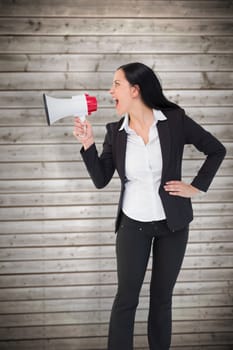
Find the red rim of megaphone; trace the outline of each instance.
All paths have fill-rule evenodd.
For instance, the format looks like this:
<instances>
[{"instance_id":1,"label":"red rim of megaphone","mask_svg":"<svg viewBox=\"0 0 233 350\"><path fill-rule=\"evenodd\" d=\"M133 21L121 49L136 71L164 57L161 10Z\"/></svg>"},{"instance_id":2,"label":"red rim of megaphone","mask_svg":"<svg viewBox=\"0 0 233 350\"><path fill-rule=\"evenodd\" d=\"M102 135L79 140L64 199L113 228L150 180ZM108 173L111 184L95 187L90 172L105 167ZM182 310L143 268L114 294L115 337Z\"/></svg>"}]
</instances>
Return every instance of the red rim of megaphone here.
<instances>
[{"instance_id":1,"label":"red rim of megaphone","mask_svg":"<svg viewBox=\"0 0 233 350\"><path fill-rule=\"evenodd\" d=\"M85 94L86 98L88 111L88 115L92 114L91 113L96 111L97 109L97 101L96 97L92 96L90 96L87 94Z\"/></svg>"}]
</instances>

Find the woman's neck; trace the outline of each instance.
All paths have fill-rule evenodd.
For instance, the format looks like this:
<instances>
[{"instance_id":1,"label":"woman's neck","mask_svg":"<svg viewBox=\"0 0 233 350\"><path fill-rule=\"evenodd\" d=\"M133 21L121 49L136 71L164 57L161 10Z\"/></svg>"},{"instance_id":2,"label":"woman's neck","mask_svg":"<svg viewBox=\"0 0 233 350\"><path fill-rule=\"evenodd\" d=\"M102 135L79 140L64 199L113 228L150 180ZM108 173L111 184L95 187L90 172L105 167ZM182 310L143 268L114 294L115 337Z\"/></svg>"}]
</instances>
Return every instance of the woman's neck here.
<instances>
[{"instance_id":1,"label":"woman's neck","mask_svg":"<svg viewBox=\"0 0 233 350\"><path fill-rule=\"evenodd\" d=\"M129 121L130 127L134 127L149 128L153 123L154 119L153 110L145 106L140 106L142 107L136 106L138 107L129 112Z\"/></svg>"}]
</instances>

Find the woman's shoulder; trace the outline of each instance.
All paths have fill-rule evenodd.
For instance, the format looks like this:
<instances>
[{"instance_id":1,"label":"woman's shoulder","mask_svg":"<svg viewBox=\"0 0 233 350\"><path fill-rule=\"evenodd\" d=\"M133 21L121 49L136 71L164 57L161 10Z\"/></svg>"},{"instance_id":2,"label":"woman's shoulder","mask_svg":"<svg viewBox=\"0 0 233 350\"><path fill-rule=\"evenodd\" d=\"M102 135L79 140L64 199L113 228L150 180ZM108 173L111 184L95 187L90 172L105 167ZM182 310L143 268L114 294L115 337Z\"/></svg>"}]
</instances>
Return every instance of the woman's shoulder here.
<instances>
[{"instance_id":1,"label":"woman's shoulder","mask_svg":"<svg viewBox=\"0 0 233 350\"><path fill-rule=\"evenodd\" d=\"M179 117L184 115L185 114L185 110L183 108L179 107L175 108L169 108L161 109L161 110L165 115L165 116L169 118L176 117L176 116Z\"/></svg>"},{"instance_id":2,"label":"woman's shoulder","mask_svg":"<svg viewBox=\"0 0 233 350\"><path fill-rule=\"evenodd\" d=\"M180 108L175 108L163 109L162 111L164 115L165 115L167 119L169 124L171 125L175 123L176 124L180 122L183 123L185 118L186 114L185 110L183 108L179 107Z\"/></svg>"}]
</instances>

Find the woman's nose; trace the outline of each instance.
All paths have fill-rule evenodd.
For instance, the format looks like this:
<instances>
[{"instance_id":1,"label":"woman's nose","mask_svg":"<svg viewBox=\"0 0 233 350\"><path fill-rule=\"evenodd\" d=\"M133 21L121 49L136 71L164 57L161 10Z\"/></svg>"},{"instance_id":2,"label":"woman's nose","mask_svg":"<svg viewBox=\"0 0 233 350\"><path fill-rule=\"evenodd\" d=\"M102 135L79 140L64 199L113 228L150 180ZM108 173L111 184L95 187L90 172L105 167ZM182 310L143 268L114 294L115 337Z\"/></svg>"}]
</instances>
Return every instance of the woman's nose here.
<instances>
[{"instance_id":1,"label":"woman's nose","mask_svg":"<svg viewBox=\"0 0 233 350\"><path fill-rule=\"evenodd\" d=\"M113 83L110 88L109 93L112 94L114 93L115 89L115 87L114 83Z\"/></svg>"}]
</instances>

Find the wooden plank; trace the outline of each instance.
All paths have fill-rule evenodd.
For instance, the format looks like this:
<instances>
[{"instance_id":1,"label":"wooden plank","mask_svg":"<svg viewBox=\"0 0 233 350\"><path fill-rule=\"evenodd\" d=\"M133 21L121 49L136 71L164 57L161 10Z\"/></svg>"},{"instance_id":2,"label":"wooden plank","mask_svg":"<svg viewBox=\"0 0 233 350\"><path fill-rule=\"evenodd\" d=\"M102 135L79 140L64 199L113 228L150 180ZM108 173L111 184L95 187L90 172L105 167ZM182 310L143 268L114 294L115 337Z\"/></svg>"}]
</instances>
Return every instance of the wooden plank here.
<instances>
[{"instance_id":1,"label":"wooden plank","mask_svg":"<svg viewBox=\"0 0 233 350\"><path fill-rule=\"evenodd\" d=\"M60 247L55 246L51 247L39 247L17 248L0 248L0 262L9 261L24 261L43 260L50 259L48 260L69 259L93 259L110 258L115 256L115 245L98 245L94 246L76 246L68 247L64 246ZM190 242L187 247L186 252L186 256L194 257L195 256L201 257L202 256L214 256L212 255L220 256L229 255L233 253L233 242L219 243L220 242L202 243L192 243ZM233 257L232 259L232 266L233 264Z\"/></svg>"},{"instance_id":2,"label":"wooden plank","mask_svg":"<svg viewBox=\"0 0 233 350\"><path fill-rule=\"evenodd\" d=\"M86 192L82 192L76 191L77 192L59 193L54 192L52 193L0 193L0 203L1 207L11 207L34 206L47 206L64 205L84 205L117 204L119 199L119 191L97 191ZM233 196L233 189L229 189L225 189L217 190L213 190L208 192L204 195L198 195L192 199L192 202L198 204L203 203L218 202L232 202Z\"/></svg>"},{"instance_id":3,"label":"wooden plank","mask_svg":"<svg viewBox=\"0 0 233 350\"><path fill-rule=\"evenodd\" d=\"M7 221L1 221L1 233L4 234L12 233L10 234L29 233L42 233L77 232L110 232L108 231L114 232L115 214L113 218L105 218L101 220L95 218L81 219L68 219L70 220L59 219L47 220L44 218L41 220L35 220ZM191 229L203 230L208 229L233 229L232 216L226 216L222 215L220 216L195 216L194 220L191 224Z\"/></svg>"},{"instance_id":4,"label":"wooden plank","mask_svg":"<svg viewBox=\"0 0 233 350\"><path fill-rule=\"evenodd\" d=\"M12 180L8 179L4 180L0 180L0 189L1 193L19 193L26 192L24 193L32 192L36 193L51 192L68 192L73 191L78 192L87 191L91 191L95 190L94 186L90 178L83 178L82 180L78 179L62 179L58 180L54 179L49 180L49 179L45 180L41 179L33 180ZM102 192L107 191L120 191L120 180L114 176L109 186L101 190ZM228 176L225 180L226 186L230 186L232 183L231 179ZM221 177L219 181L217 176L214 181L220 186L224 180Z\"/></svg>"},{"instance_id":5,"label":"wooden plank","mask_svg":"<svg viewBox=\"0 0 233 350\"><path fill-rule=\"evenodd\" d=\"M35 178L39 179L46 178L66 178L68 179L73 177L76 178L82 178L87 176L87 173L83 163L79 162L75 163L70 162L46 163L42 162L40 163L21 163L20 168L17 163L7 164L2 163L1 166L1 176L0 174L1 179L11 179L15 177L24 179L28 178Z\"/></svg>"},{"instance_id":6,"label":"wooden plank","mask_svg":"<svg viewBox=\"0 0 233 350\"><path fill-rule=\"evenodd\" d=\"M213 333L207 334L198 334L198 336L194 334L190 335L182 335L174 336L172 343L172 345L179 345L181 346L185 344L190 345L194 345L199 346L203 345L204 347L207 345L213 345L211 346L219 345L224 344L222 345L228 344L231 346L233 343L233 336L231 331L231 333L227 333L223 332L224 333L215 333L213 337Z\"/></svg>"},{"instance_id":7,"label":"wooden plank","mask_svg":"<svg viewBox=\"0 0 233 350\"><path fill-rule=\"evenodd\" d=\"M57 89L68 90L81 90L85 91L90 89L93 90L97 89L104 90L108 90L111 86L113 77L113 73L97 72L98 73L92 72L88 73L84 72L74 72L70 73L52 72L47 73L39 72L10 72L6 73L0 73L0 90L36 90L40 89L49 90ZM161 72L156 75L158 75L165 90L166 89L233 89L233 72Z\"/></svg>"},{"instance_id":8,"label":"wooden plank","mask_svg":"<svg viewBox=\"0 0 233 350\"><path fill-rule=\"evenodd\" d=\"M231 350L232 345L226 344L219 345L214 344L216 345L205 345L205 349L208 350L208 349L215 350ZM171 346L171 349L178 350L183 350L183 349L182 345L178 346ZM188 350L196 350L195 347L197 346L186 346L185 349ZM140 350L146 350L146 347L141 347L137 349Z\"/></svg>"},{"instance_id":9,"label":"wooden plank","mask_svg":"<svg viewBox=\"0 0 233 350\"><path fill-rule=\"evenodd\" d=\"M44 193L48 192L52 193L61 192L86 192L92 192L96 190L90 178L83 178L81 179L44 179L16 180L12 179L0 180L0 190L1 194L10 193L27 193L31 192L35 193ZM233 189L233 179L231 175L227 176L219 176L217 175L214 179L207 193L207 196L211 196L214 190L218 190ZM101 190L101 193L108 191L120 191L120 180L115 174L109 185ZM183 178L186 182L190 183L193 179L190 177L184 177Z\"/></svg>"},{"instance_id":10,"label":"wooden plank","mask_svg":"<svg viewBox=\"0 0 233 350\"><path fill-rule=\"evenodd\" d=\"M66 312L46 313L24 314L18 314L0 315L0 324L6 327L41 326L57 325L101 323L105 323L109 321L110 314L110 310L103 310L99 311L94 311ZM232 313L230 307L214 308L204 307L202 308L174 308L173 313L173 317L174 321L183 320L189 321L194 320L224 320L232 318ZM147 318L148 312L147 310L139 310L136 317L137 322L145 322Z\"/></svg>"},{"instance_id":11,"label":"wooden plank","mask_svg":"<svg viewBox=\"0 0 233 350\"><path fill-rule=\"evenodd\" d=\"M207 350L209 349L213 350L211 349L218 350L231 350L232 345L228 345L224 344L221 345L217 344L219 345L214 344L216 345L205 345L205 349ZM172 346L171 349L179 350L183 350L182 344L181 346ZM188 350L196 350L195 347L197 346L186 346L185 349ZM140 347L140 348L137 349L139 350L146 350L145 346L144 348Z\"/></svg>"},{"instance_id":12,"label":"wooden plank","mask_svg":"<svg viewBox=\"0 0 233 350\"><path fill-rule=\"evenodd\" d=\"M80 246L101 245L105 244L110 245L115 243L115 234L111 232L98 233L98 235L94 232L87 232L83 233L72 233L32 234L6 234L8 235L0 234L0 243L1 248L18 247L18 248L29 247L34 247L65 246ZM195 230L190 230L189 238L189 242L198 243L203 242L220 242L218 243L227 242L232 242L232 230L222 230L205 230L201 231Z\"/></svg>"},{"instance_id":13,"label":"wooden plank","mask_svg":"<svg viewBox=\"0 0 233 350\"><path fill-rule=\"evenodd\" d=\"M9 109L0 109L0 126L29 126L43 126L47 125L47 122L44 108L42 109L13 109L7 108ZM98 107L98 110L93 114L88 117L88 118L93 125L104 125L109 122L118 121L120 118L116 114L115 109L111 108L104 108ZM228 115L232 115L230 111L231 107L226 108L222 107L222 113L223 123L228 123L232 123L232 121ZM73 127L74 123L74 117L67 117L56 122L56 125L64 125ZM215 117L213 119L214 111L208 118L208 111L206 114L206 121L210 118L216 123ZM202 115L203 119L203 114L199 113Z\"/></svg>"},{"instance_id":14,"label":"wooden plank","mask_svg":"<svg viewBox=\"0 0 233 350\"><path fill-rule=\"evenodd\" d=\"M63 273L78 272L80 273L93 271L97 272L112 271L116 271L116 263L115 258L96 259L92 259L87 259L56 260L14 261L6 261L0 263L0 271L1 275L16 274L49 273ZM208 268L232 268L233 263L232 256L222 255L216 256L199 256L201 257L193 256L185 256L184 261L183 268L193 268L197 269Z\"/></svg>"},{"instance_id":15,"label":"wooden plank","mask_svg":"<svg viewBox=\"0 0 233 350\"><path fill-rule=\"evenodd\" d=\"M119 192L104 192L99 191L95 192L81 192L72 193L70 192L66 194L64 193L59 193L37 194L0 194L0 205L9 207L10 206L32 206L54 205L61 205L61 203L64 205L81 205L86 204L90 205L101 204L109 204L118 203L119 197Z\"/></svg>"},{"instance_id":16,"label":"wooden plank","mask_svg":"<svg viewBox=\"0 0 233 350\"><path fill-rule=\"evenodd\" d=\"M229 242L223 243L225 242L221 242L201 243L203 242L192 243L190 242L187 247L186 254L192 256L214 255L219 256L217 255L222 255L227 254L225 255L232 254L233 252L233 242Z\"/></svg>"},{"instance_id":17,"label":"wooden plank","mask_svg":"<svg viewBox=\"0 0 233 350\"><path fill-rule=\"evenodd\" d=\"M183 35L184 31L186 35L231 35L233 22L232 18L196 18L196 20L184 18L179 19L167 18L166 19L160 18L155 19L145 18L121 18L121 20L114 18L102 18L101 21L97 18L67 18L64 22L64 18L43 18L45 17L15 18L0 18L0 35L30 35L34 36L41 35L52 35L56 36L63 35L109 35L113 36L122 35L134 35L137 31L137 36L144 35Z\"/></svg>"},{"instance_id":18,"label":"wooden plank","mask_svg":"<svg viewBox=\"0 0 233 350\"><path fill-rule=\"evenodd\" d=\"M33 162L39 164L44 164L54 163L51 167L55 166L55 164L61 163L78 163L78 167L85 168L82 158L80 154L81 145L76 143L72 145L68 144L45 145L47 146L35 145L5 145L0 147L2 152L0 156L1 162L1 167L4 172L7 172L7 168L12 166L16 163L23 163L27 164ZM204 162L205 158L203 154L197 151L194 147L191 147L184 152L184 157L183 161L187 170L190 166L197 167L200 162ZM227 145L227 156L224 161L231 167L232 152L233 148L232 149L233 144L231 144L229 148ZM100 155L102 151L102 144L97 144L97 149ZM192 174L184 174L185 177ZM50 156L46 156L49 152ZM85 176L88 176L86 171ZM79 187L76 188L78 191Z\"/></svg>"},{"instance_id":19,"label":"wooden plank","mask_svg":"<svg viewBox=\"0 0 233 350\"><path fill-rule=\"evenodd\" d=\"M12 235L8 234L6 235L0 234L0 244L1 248L14 247L40 247L47 246L47 247L56 245L57 247L60 246L86 245L84 246L103 244L114 244L115 236L113 232L95 233L89 233L79 233L43 234L44 235L36 234L26 234ZM228 236L228 229L221 234L222 240L226 241ZM204 232L203 235L207 235ZM206 238L208 240L208 234Z\"/></svg>"},{"instance_id":20,"label":"wooden plank","mask_svg":"<svg viewBox=\"0 0 233 350\"><path fill-rule=\"evenodd\" d=\"M80 154L79 149L81 149L81 144L77 143L76 139L72 142L65 144L45 144L47 145L39 144L13 144L1 145L0 162L17 162L52 161L60 162L63 161L79 161L82 159ZM200 159L205 157L200 152L196 150L194 146L186 145L184 152L184 159ZM233 142L224 142L224 146L226 147L227 151L227 158L233 158ZM96 143L96 144L99 155L102 151L102 142ZM102 140L104 140L104 133L102 136ZM216 125L214 128L219 129Z\"/></svg>"},{"instance_id":21,"label":"wooden plank","mask_svg":"<svg viewBox=\"0 0 233 350\"><path fill-rule=\"evenodd\" d=\"M19 288L23 286L26 288L32 287L33 289L36 287L42 288L59 286L62 287L68 286L72 288L72 286L92 286L101 285L116 284L117 278L116 271L101 272L99 271L80 272L60 273L43 273L33 274L28 273L20 275L16 274L8 275L6 274L1 276L0 282L1 288ZM230 279L232 271L231 269L221 269L207 270L203 269L202 274L197 276L197 272L194 271L193 275L193 280L197 279L200 280L207 280L207 274L209 279L213 279L222 281L226 279ZM219 270L221 272L219 275ZM179 277L182 278L182 275Z\"/></svg>"},{"instance_id":22,"label":"wooden plank","mask_svg":"<svg viewBox=\"0 0 233 350\"><path fill-rule=\"evenodd\" d=\"M194 214L199 217L208 215L212 216L225 215L231 215L232 211L233 207L232 209L233 202L229 203L221 203L217 202L211 203L206 203L202 202L200 203L193 203Z\"/></svg>"},{"instance_id":23,"label":"wooden plank","mask_svg":"<svg viewBox=\"0 0 233 350\"><path fill-rule=\"evenodd\" d=\"M0 36L0 53L17 54L21 53L30 54L36 53L41 54L49 53L50 54L59 54L63 53L70 54L80 54L78 53L88 54L92 53L97 54L106 54L115 52L127 54L160 53L204 53L232 53L232 49L233 37L225 35L219 36L214 36L202 35L204 36L192 35L187 36L186 34L177 36L166 35L154 36L150 35L140 36L126 36L122 35L114 36L101 36L101 42L98 35L92 36L71 36L67 35L63 36L36 36L36 41L34 36Z\"/></svg>"},{"instance_id":24,"label":"wooden plank","mask_svg":"<svg viewBox=\"0 0 233 350\"><path fill-rule=\"evenodd\" d=\"M65 299L55 300L51 299L49 300L17 301L6 301L0 302L1 310L1 315L32 314L41 313L43 309L43 313L72 312L82 312L101 311L103 310L110 311L112 307L113 301L113 297L91 298L85 298ZM208 308L214 307L223 308L231 306L232 299L223 294L219 294L215 295L191 295L173 296L173 309L186 308ZM149 297L145 297L141 296L137 310L146 310L148 307Z\"/></svg>"},{"instance_id":25,"label":"wooden plank","mask_svg":"<svg viewBox=\"0 0 233 350\"><path fill-rule=\"evenodd\" d=\"M206 53L194 54L165 54L157 53L156 55L147 53L134 55L121 53L121 55L117 55L109 53L108 55L91 53L89 54L65 54L65 53L49 55L45 54L6 54L2 53L0 56L0 72L54 72L109 72L113 73L120 65L136 60L142 62L151 67L157 72L168 71L191 71L195 72L204 71L232 71L232 54L226 53L210 54Z\"/></svg>"},{"instance_id":26,"label":"wooden plank","mask_svg":"<svg viewBox=\"0 0 233 350\"><path fill-rule=\"evenodd\" d=\"M33 127L20 126L16 127L0 127L0 144L40 144L59 144L60 150L58 146L56 150L60 151L65 143L71 144L76 151L81 148L81 144L77 142L73 135L73 126L54 126L56 127L41 126ZM204 127L207 130L219 139L224 142L232 142L233 125L225 124L216 125L212 124ZM101 144L99 148L102 151L102 144L104 140L104 135L106 134L106 130L105 126L93 126L93 131L96 142ZM75 160L77 160L81 158L79 154ZM47 153L46 149L42 148L44 152ZM202 154L198 152L199 156Z\"/></svg>"},{"instance_id":27,"label":"wooden plank","mask_svg":"<svg viewBox=\"0 0 233 350\"><path fill-rule=\"evenodd\" d=\"M106 348L107 344L107 338L103 338L99 337L95 338L77 338L73 337L75 338L62 340L60 339L53 340L55 339L50 340L48 346L48 340L39 340L5 341L1 342L2 350L42 350L40 349L49 350L60 350L64 349L64 347L68 350L90 350L90 346L92 350L102 350ZM184 345L186 350L196 350L195 347L204 345L206 350L210 349L219 350L231 350L232 346L231 337L226 333L217 333L215 338L216 340L213 344L213 337L210 335L201 335L201 337L192 334L187 336L186 338L182 337L181 342L179 339L180 336L174 336L174 342L171 348L173 350L182 350ZM140 350L147 350L147 341L146 337L136 336L135 341L135 349ZM193 338L196 345L191 346ZM78 345L76 344L78 339Z\"/></svg>"},{"instance_id":28,"label":"wooden plank","mask_svg":"<svg viewBox=\"0 0 233 350\"><path fill-rule=\"evenodd\" d=\"M0 290L0 299L2 303L8 301L17 303L19 301L27 301L38 300L43 301L45 298L47 301L52 300L68 299L66 300L84 298L105 298L114 297L116 293L117 287L116 283L109 285L100 285L98 282L94 285L85 285L73 286L69 285L65 286L45 287L47 286L28 288L24 287L18 288L5 288ZM195 301L201 295L206 295L208 299L202 299L209 302L213 302L212 298L219 294L230 303L230 295L232 286L232 282L228 281L194 282L184 282L178 281L174 291L174 295L177 296L179 304L181 296L186 296L191 295L195 296ZM142 297L148 296L150 286L147 272L147 277L143 285L140 295ZM215 300L216 304L217 300Z\"/></svg>"},{"instance_id":29,"label":"wooden plank","mask_svg":"<svg viewBox=\"0 0 233 350\"><path fill-rule=\"evenodd\" d=\"M92 205L69 205L65 206L61 205L47 206L45 203L43 206L33 207L29 206L17 207L10 207L12 208L4 207L0 208L0 220L5 221L30 220L34 220L75 219L83 219L100 218L98 219L113 218L116 211L117 203L113 204L96 204ZM224 215L227 216L231 216L233 209L233 200L232 202L210 203L203 203L193 204L194 212L198 217L215 216L220 216ZM233 218L232 221L233 224Z\"/></svg>"},{"instance_id":30,"label":"wooden plank","mask_svg":"<svg viewBox=\"0 0 233 350\"><path fill-rule=\"evenodd\" d=\"M48 326L45 328L38 326L30 327L30 326L19 328L21 327L7 328L0 328L0 340L10 340L37 339L69 337L73 338L78 337L88 337L105 336L108 332L108 324L89 324L88 326L84 325L74 325L52 326ZM232 327L231 320L221 320L217 321L211 320L205 321L188 321L184 322L180 321L173 322L173 334L186 333L198 333L200 329L205 333L210 332L216 329L220 332L231 332ZM146 334L146 329L147 325L145 322L135 323L135 335ZM214 348L215 350L218 348Z\"/></svg>"},{"instance_id":31,"label":"wooden plank","mask_svg":"<svg viewBox=\"0 0 233 350\"><path fill-rule=\"evenodd\" d=\"M7 328L0 328L0 340L11 340L39 339L68 337L72 338L79 337L90 337L105 336L108 332L108 325L104 324L94 325L91 324L87 326L85 325L74 325L52 326L47 326L46 328L38 326L30 327L30 326L19 328L21 327ZM231 332L232 327L230 320L222 320L218 321L210 320L205 321L188 321L184 322L180 321L173 322L173 334L186 333L197 333L200 329L205 333L213 331L213 329L217 329L219 333L220 332ZM147 325L145 322L135 323L135 335L145 334ZM215 350L219 348L214 347Z\"/></svg>"},{"instance_id":32,"label":"wooden plank","mask_svg":"<svg viewBox=\"0 0 233 350\"><path fill-rule=\"evenodd\" d=\"M34 247L28 248L23 248L11 249L7 248L3 249L0 249L0 262L9 261L14 261L21 260L25 261L42 260L46 259L51 260L55 260L62 259L60 260L69 259L93 259L110 258L115 255L115 246L94 246L82 247L77 247L43 247L43 249Z\"/></svg>"},{"instance_id":33,"label":"wooden plank","mask_svg":"<svg viewBox=\"0 0 233 350\"><path fill-rule=\"evenodd\" d=\"M48 346L48 340L33 340L35 341L27 340L19 341L18 347L16 341L1 342L2 349L9 349L9 345L11 350L17 349L18 350L31 350L33 349L38 350L42 349L47 350L49 349L54 350L61 349L65 347L68 350L89 350L91 345L91 349L97 349L101 350L106 348L107 344L107 339L98 337L99 338L93 338L88 341L89 338L81 338L79 342L77 348L77 338L74 337L73 339L63 341L58 339L54 340L54 339L50 341ZM215 350L231 350L231 340L228 334L226 334L224 344L224 333L217 333L216 337L218 344L214 343L214 345L210 335L203 335L199 338L194 335L188 335L186 339L182 338L182 343L179 342L179 337L174 336L174 345L170 348L178 350L183 349L182 344L184 345L186 350L195 350L194 346L185 345L191 343L193 338L195 339L200 339L199 343L197 340L195 341L196 347L204 344L205 349L213 349L213 345ZM140 350L147 350L147 341L146 337L136 336L135 341L135 349ZM176 339L178 342L178 348L176 343ZM204 342L203 344L202 339Z\"/></svg>"},{"instance_id":34,"label":"wooden plank","mask_svg":"<svg viewBox=\"0 0 233 350\"><path fill-rule=\"evenodd\" d=\"M30 127L25 127L22 126L18 127L9 128L5 127L0 128L0 136L1 144L18 143L41 143L45 144L48 143L52 143L52 144L56 143L60 145L63 143L72 143L80 148L80 143L78 146L78 143L74 137L72 133L73 131L73 127L58 127L50 128L46 126L44 127L36 127L33 129ZM94 130L96 141L103 141L104 134L105 132L105 128L100 126L101 127L95 127L95 130Z\"/></svg>"},{"instance_id":35,"label":"wooden plank","mask_svg":"<svg viewBox=\"0 0 233 350\"><path fill-rule=\"evenodd\" d=\"M88 271L90 272L57 273L33 274L27 273L23 275L18 274L6 275L1 275L1 288L5 289L8 288L20 288L23 286L24 293L27 293L28 288L32 288L33 290L38 287L46 290L47 286L48 289L57 287L66 288L66 287L71 290L77 286L81 287L96 286L104 286L107 290L107 285L116 285L117 281L116 271ZM216 283L214 282L228 283L232 278L233 268L222 268L216 267L214 268L190 269L186 268L182 268L180 272L176 286L177 293L181 293L182 287L182 283L187 283L187 288L195 283L194 289L198 294L197 290L204 294L204 293L208 294L212 289L208 289L208 282ZM148 284L150 280L150 270L148 269L145 276L145 284Z\"/></svg>"},{"instance_id":36,"label":"wooden plank","mask_svg":"<svg viewBox=\"0 0 233 350\"><path fill-rule=\"evenodd\" d=\"M183 165L183 172L184 176L191 176L195 174L200 168L203 163L203 160L199 161L193 160L184 160ZM226 173L229 175L229 172L233 173L233 168L232 170L233 163L231 159L225 159L221 165L220 169L218 170L218 174L220 175Z\"/></svg>"},{"instance_id":37,"label":"wooden plank","mask_svg":"<svg viewBox=\"0 0 233 350\"><path fill-rule=\"evenodd\" d=\"M34 301L0 302L1 310L1 314L4 315L29 313L33 314L36 313L40 313L42 309L45 313L56 312L86 312L94 310L98 311L103 310L111 310L112 305L113 301L112 297L108 298L89 298L73 299L51 300ZM225 307L230 305L231 301L223 295L219 294L217 295L181 296L183 297L175 296L173 298L174 304L174 308L187 307L187 308L194 307L211 307L212 304L216 307ZM142 310L148 308L148 297L141 297L139 305L137 310Z\"/></svg>"},{"instance_id":38,"label":"wooden plank","mask_svg":"<svg viewBox=\"0 0 233 350\"><path fill-rule=\"evenodd\" d=\"M37 221L36 220L30 221L11 221L1 222L1 233L7 234L8 233L28 233L59 232L87 232L110 231L114 232L114 223L115 219L111 218L106 218L103 220L96 219L80 220L45 220L45 219ZM224 226L228 226L230 221L228 217L221 217L221 224L224 221ZM211 222L215 221L216 226L216 220L211 219Z\"/></svg>"},{"instance_id":39,"label":"wooden plank","mask_svg":"<svg viewBox=\"0 0 233 350\"><path fill-rule=\"evenodd\" d=\"M97 235L96 232L87 232L83 233L53 233L35 234L31 233L23 234L0 234L0 244L1 248L6 248L13 247L11 248L36 247L63 246L72 246L107 245L115 243L115 234L112 232L99 232ZM189 237L189 242L197 243L204 242L233 242L232 229L222 230L218 230L190 230Z\"/></svg>"},{"instance_id":40,"label":"wooden plank","mask_svg":"<svg viewBox=\"0 0 233 350\"><path fill-rule=\"evenodd\" d=\"M1 180L18 179L23 179L21 180L30 179L79 179L88 177L87 171L83 162L76 161L78 162L39 162L29 163L25 162L19 163L1 163L1 169L0 178ZM183 168L184 176L194 176L200 168L203 162L202 158L201 160L184 160L183 164ZM233 163L231 159L225 159L222 165L218 171L218 176L231 176L233 169ZM94 184L93 187L94 190Z\"/></svg>"},{"instance_id":41,"label":"wooden plank","mask_svg":"<svg viewBox=\"0 0 233 350\"><path fill-rule=\"evenodd\" d=\"M75 338L60 340L62 339L50 339L49 344L47 339L42 340L38 340L30 341L32 340L12 341L4 341L0 342L2 350L9 350L9 346L11 350L42 350L40 349L49 350L60 350L66 348L66 350L89 350L90 348L94 350L102 350L106 348L107 344L107 338L103 338L99 337L95 338L77 338L73 337ZM225 333L217 333L214 337L214 343L212 334L203 334L199 336L194 334L189 334L186 336L180 337L180 335L175 335L173 338L173 344L171 348L173 350L182 349L184 345L186 350L195 350L195 347L204 345L206 350L213 349L213 345L215 350L231 350L232 339L231 334ZM135 336L135 349L140 350L146 350L148 345L147 340L145 336ZM189 346L194 342L196 344L193 346Z\"/></svg>"},{"instance_id":42,"label":"wooden plank","mask_svg":"<svg viewBox=\"0 0 233 350\"><path fill-rule=\"evenodd\" d=\"M216 0L208 1L174 1L169 3L169 5L163 1L155 1L151 0L147 1L130 1L130 3L120 0L116 3L109 1L99 0L97 6L96 1L91 0L88 3L84 0L79 0L77 7L77 2L73 0L67 0L65 5L62 0L57 0L51 4L43 0L36 4L32 4L30 0L21 0L20 2L12 3L5 1L0 1L0 11L3 16L11 16L16 17L20 16L41 17L41 16L46 17L99 17L103 18L108 17L124 18L125 17L167 17L184 18L200 17L227 18L232 16L232 6L231 2L225 0L221 1Z\"/></svg>"},{"instance_id":43,"label":"wooden plank","mask_svg":"<svg viewBox=\"0 0 233 350\"><path fill-rule=\"evenodd\" d=\"M184 159L190 159L188 160L200 158L200 152L192 145L186 145L184 149L184 156L183 154ZM233 143L229 138L229 142L223 142L224 146L226 147L227 153L227 157L232 158L233 158ZM217 136L217 135L219 132L218 130L217 132L213 129L218 129L218 126L212 128L211 126L209 129L209 126L204 126L205 129L211 132Z\"/></svg>"},{"instance_id":44,"label":"wooden plank","mask_svg":"<svg viewBox=\"0 0 233 350\"><path fill-rule=\"evenodd\" d=\"M196 230L190 230L189 239L190 242L197 242L195 243L202 242L223 242L232 241L232 231L231 229L227 230L216 230L213 229L209 230L200 230L202 231Z\"/></svg>"},{"instance_id":45,"label":"wooden plank","mask_svg":"<svg viewBox=\"0 0 233 350\"><path fill-rule=\"evenodd\" d=\"M2 350L41 350L41 349L46 350L61 350L65 348L67 350L89 350L90 348L94 350L96 349L100 350L105 348L107 344L107 339L99 337L97 338L81 338L63 339L65 340L59 339L55 339L57 340L51 339L49 341L49 346L48 344L48 340L26 340L18 341L20 340L12 341L0 341L0 345ZM78 346L77 344L78 341Z\"/></svg>"},{"instance_id":46,"label":"wooden plank","mask_svg":"<svg viewBox=\"0 0 233 350\"><path fill-rule=\"evenodd\" d=\"M233 107L233 90L164 90L164 93L167 98L172 101L179 104L182 108L191 107L219 107L217 108L226 107ZM41 92L35 91L0 91L0 100L1 108L38 108L43 109L42 93L45 93L51 96L64 98L73 96L84 92L77 90L63 91L55 90L53 91L45 91ZM100 108L110 107L114 108L114 103L109 93L104 91L95 91L89 90L88 94L96 96ZM43 125L47 125L45 121Z\"/></svg>"},{"instance_id":47,"label":"wooden plank","mask_svg":"<svg viewBox=\"0 0 233 350\"><path fill-rule=\"evenodd\" d=\"M9 127L14 126L25 126L23 127L32 126L46 126L46 118L44 109L10 109L12 108L6 109L0 108L0 127L5 126ZM207 128L209 124L220 124L219 115L221 115L221 124L233 124L232 118L233 108L229 106L230 107L218 106L213 107L189 107L185 108L186 114L188 115L196 121ZM120 117L116 115L115 108L102 108L100 107L95 113L88 117L93 126L100 125L104 126L110 122L114 122L119 121ZM56 122L56 126L68 126L73 127L74 123L74 117L67 117Z\"/></svg>"}]
</instances>

